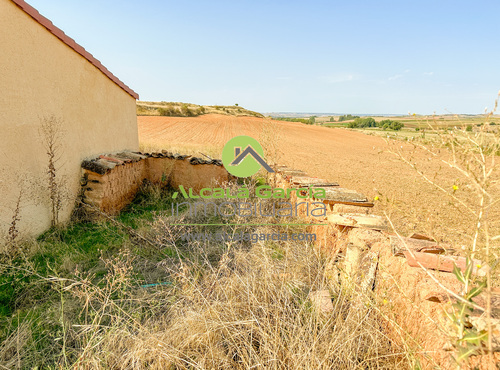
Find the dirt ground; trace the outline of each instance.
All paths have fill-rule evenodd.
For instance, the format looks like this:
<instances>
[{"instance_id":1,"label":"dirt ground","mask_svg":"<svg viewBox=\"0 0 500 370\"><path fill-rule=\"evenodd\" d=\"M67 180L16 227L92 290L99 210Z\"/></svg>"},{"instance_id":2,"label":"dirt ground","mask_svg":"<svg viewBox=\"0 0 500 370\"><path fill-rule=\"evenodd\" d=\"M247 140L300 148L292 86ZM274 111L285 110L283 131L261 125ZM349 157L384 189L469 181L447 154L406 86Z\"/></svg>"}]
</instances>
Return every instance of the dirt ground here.
<instances>
[{"instance_id":1,"label":"dirt ground","mask_svg":"<svg viewBox=\"0 0 500 370\"><path fill-rule=\"evenodd\" d=\"M453 191L453 187L458 186L454 194L468 204L474 205L476 201L467 183L462 181L458 173L442 163L440 156L431 158L426 152L415 150L411 145L395 140L387 141L378 136L370 136L350 130L307 125L300 123L277 121L252 117L235 117L211 114L191 118L144 116L138 116L140 143L144 150L164 149L193 153L202 153L219 158L223 145L231 138L240 134L255 137L267 151L268 162L274 162L306 171L310 175L338 182L343 187L358 190L373 200L378 196L373 213L380 214L386 213L398 231L404 234L415 232L423 233L439 240L453 243L454 248L470 245L471 233L475 224L474 218L461 208L455 206L456 202L425 180L414 170L390 151L401 150L407 158L411 158L427 176L448 191ZM496 221L500 220L500 205L488 215ZM498 231L498 222L491 227L490 231ZM500 190L497 183L495 191L498 197Z\"/></svg>"}]
</instances>

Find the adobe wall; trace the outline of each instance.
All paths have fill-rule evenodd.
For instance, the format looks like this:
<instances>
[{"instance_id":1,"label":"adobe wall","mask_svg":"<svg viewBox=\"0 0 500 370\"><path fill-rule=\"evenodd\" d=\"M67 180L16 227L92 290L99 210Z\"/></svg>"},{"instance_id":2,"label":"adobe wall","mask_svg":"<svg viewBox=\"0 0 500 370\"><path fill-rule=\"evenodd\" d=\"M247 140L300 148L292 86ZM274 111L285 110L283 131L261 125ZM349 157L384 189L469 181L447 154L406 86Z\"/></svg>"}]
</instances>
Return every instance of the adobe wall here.
<instances>
[{"instance_id":1,"label":"adobe wall","mask_svg":"<svg viewBox=\"0 0 500 370\"><path fill-rule=\"evenodd\" d=\"M116 154L103 155L92 160L87 160L82 163L83 174L81 198L83 202L96 207L101 211L110 214L116 214L131 202L145 180L158 184L162 183L177 188L180 184L197 192L203 188L225 183L232 178L224 168L220 160L206 160L189 156L173 154L167 152L157 153L123 152Z\"/></svg>"},{"instance_id":2,"label":"adobe wall","mask_svg":"<svg viewBox=\"0 0 500 370\"><path fill-rule=\"evenodd\" d=\"M460 267L464 266L463 258L451 255L450 250L423 236L402 237L389 232L385 218L372 214L373 203L359 192L343 188L336 183L308 176L305 172L284 167L278 167L275 174L269 177L270 185L286 188L325 188L326 199L298 198L293 191L291 201L310 204L308 213L304 204L298 207L299 215L311 223L307 230L317 234L315 245L321 253L331 261L330 277L336 280L340 274L342 284L353 297L360 319L368 307L377 307L378 312L385 322L386 333L392 342L405 346L416 355L424 368L454 368L450 355L452 348L449 339L445 314L454 300L439 284L456 293L460 292L458 281L451 272L454 264ZM232 180L219 160L207 160L168 153L133 153L129 152L103 156L82 164L85 178L83 190L83 201L110 213L116 213L131 201L144 180L159 183L168 183L175 187L182 185L186 188L192 187L195 191ZM312 216L311 211L314 203L326 204L326 215L322 217ZM472 312L471 325L481 325L481 310ZM483 370L488 368L484 358L475 358ZM484 275L486 266L474 270L475 274ZM476 300L484 306L484 299L480 295ZM500 349L500 338L495 336L496 346ZM500 352L494 354L500 362ZM427 273L419 264L427 268Z\"/></svg>"},{"instance_id":3,"label":"adobe wall","mask_svg":"<svg viewBox=\"0 0 500 370\"><path fill-rule=\"evenodd\" d=\"M2 130L0 138L0 238L9 228L21 187L24 191L17 226L23 235L38 235L50 226L51 216L47 188L47 176L48 160L40 133L41 122L44 117L55 116L61 123L57 172L60 179L65 178L63 204L60 220L64 222L69 219L75 200L80 188L81 161L103 153L127 150L138 150L138 135L135 99L112 81L86 59L65 44L10 0L0 0L0 53L2 100L0 107L0 126Z\"/></svg>"}]
</instances>

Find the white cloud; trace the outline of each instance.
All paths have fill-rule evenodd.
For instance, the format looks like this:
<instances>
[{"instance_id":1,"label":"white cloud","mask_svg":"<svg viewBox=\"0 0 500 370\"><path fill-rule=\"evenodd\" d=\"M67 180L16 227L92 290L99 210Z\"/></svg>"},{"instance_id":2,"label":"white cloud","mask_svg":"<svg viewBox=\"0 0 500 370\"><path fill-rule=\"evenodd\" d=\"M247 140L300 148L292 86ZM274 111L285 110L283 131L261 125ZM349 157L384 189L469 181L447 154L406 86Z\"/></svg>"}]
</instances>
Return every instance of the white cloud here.
<instances>
[{"instance_id":1,"label":"white cloud","mask_svg":"<svg viewBox=\"0 0 500 370\"><path fill-rule=\"evenodd\" d=\"M347 82L355 80L359 78L359 76L354 74L344 73L340 74L336 74L324 76L320 77L320 79L328 83L334 83Z\"/></svg>"},{"instance_id":2,"label":"white cloud","mask_svg":"<svg viewBox=\"0 0 500 370\"><path fill-rule=\"evenodd\" d=\"M426 76L431 76L435 73L431 71L432 72L424 72L423 75Z\"/></svg>"},{"instance_id":3,"label":"white cloud","mask_svg":"<svg viewBox=\"0 0 500 370\"><path fill-rule=\"evenodd\" d=\"M396 80L403 77L403 75L401 74L396 74L396 75L389 77L388 80L391 81Z\"/></svg>"},{"instance_id":4,"label":"white cloud","mask_svg":"<svg viewBox=\"0 0 500 370\"><path fill-rule=\"evenodd\" d=\"M388 78L388 81L391 81L399 79L405 76L403 75L406 74L407 74L412 71L409 69L405 69L402 74L396 74Z\"/></svg>"}]
</instances>

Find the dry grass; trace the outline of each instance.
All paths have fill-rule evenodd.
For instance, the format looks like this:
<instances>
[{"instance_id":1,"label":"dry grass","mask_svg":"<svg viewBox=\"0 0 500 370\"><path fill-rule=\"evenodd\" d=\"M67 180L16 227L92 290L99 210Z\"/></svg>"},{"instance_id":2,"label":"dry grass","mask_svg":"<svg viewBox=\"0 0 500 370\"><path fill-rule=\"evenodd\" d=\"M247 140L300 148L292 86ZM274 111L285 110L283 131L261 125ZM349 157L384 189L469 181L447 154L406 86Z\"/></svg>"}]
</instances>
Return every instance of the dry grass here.
<instances>
[{"instance_id":1,"label":"dry grass","mask_svg":"<svg viewBox=\"0 0 500 370\"><path fill-rule=\"evenodd\" d=\"M96 319L77 334L83 348L78 361L79 366L97 368L146 368L150 369L185 368L206 368L247 369L252 367L322 369L409 368L409 360L396 348L392 347L378 320L376 310L370 310L362 317L349 314L351 304L337 284L325 277L326 263L308 246L286 243L278 246L257 244L248 250L228 249L221 257L217 264L213 265L207 256L200 256L203 263L183 262L172 268L173 285L171 289L123 297L121 302L108 300L114 288L100 292L94 287L80 291L81 302L88 302L106 322ZM334 311L327 315L319 313L307 298L310 291L328 289L334 298ZM116 260L110 263L115 275L110 275L108 287L115 285L126 291L122 285L126 280L127 263ZM129 305L131 300L136 300L135 306L154 305L155 309L142 314L144 320L136 320L137 314Z\"/></svg>"},{"instance_id":2,"label":"dry grass","mask_svg":"<svg viewBox=\"0 0 500 370\"><path fill-rule=\"evenodd\" d=\"M414 359L405 347L392 344L386 334L375 303L368 297L360 315L359 302L341 288L331 261L318 253L311 245L293 241L279 242L186 242L178 239L182 232L204 230L191 226L171 226L172 221L187 223L207 223L212 216L182 216L179 220L158 211L152 221L141 220L129 240L124 238L118 253L102 253L99 265L87 271L81 261L65 276L55 270L47 276L34 276L29 289L48 284L52 292L45 293L53 299L42 315L13 330L0 349L0 365L30 367L39 366L59 368L126 369L209 369L213 368L238 369L261 367L280 369L296 368L311 369L395 369L412 368ZM238 231L266 233L273 232L304 232L300 227L258 226L226 226L223 230L229 233ZM327 290L331 295L333 311L324 314L309 298L310 292ZM117 221L110 224L101 224L97 237L116 242ZM145 192L158 205L166 199L158 188L152 188ZM55 244L42 247L64 250L63 236L56 236ZM162 281L170 284L143 288L139 285L153 281ZM270 222L268 218L245 218L246 223ZM36 340L36 332L45 327L53 329ZM43 361L34 354L38 351L45 353ZM235 218L230 221L241 224L242 218ZM68 261L67 266L75 266L74 262Z\"/></svg>"},{"instance_id":3,"label":"dry grass","mask_svg":"<svg viewBox=\"0 0 500 370\"><path fill-rule=\"evenodd\" d=\"M341 288L337 279L332 279L331 261L319 255L312 245L292 241L245 243L235 242L195 241L179 243L179 236L186 231L205 231L201 229L187 226L171 226L172 217L157 216L146 233L158 246L173 248L175 257L157 262L157 267L165 269L170 277L171 286L140 291L132 290L128 278L134 263L128 254L108 262L110 272L104 290L88 283L74 286L81 301L98 313L76 336L81 343L79 366L101 368L147 368L154 369L177 368L207 368L246 369L255 367L321 369L409 368L412 358L405 350L392 346L381 325L375 306L365 310L363 316L357 315L356 305ZM238 231L264 233L306 231L272 226L227 226L223 230L230 234ZM333 300L333 311L326 314L308 299L310 292L328 290ZM269 219L259 217L245 218L236 216L230 219L231 223L268 223ZM208 216L190 216L184 214L182 223L206 223L212 219ZM119 299L109 299L117 293Z\"/></svg>"}]
</instances>

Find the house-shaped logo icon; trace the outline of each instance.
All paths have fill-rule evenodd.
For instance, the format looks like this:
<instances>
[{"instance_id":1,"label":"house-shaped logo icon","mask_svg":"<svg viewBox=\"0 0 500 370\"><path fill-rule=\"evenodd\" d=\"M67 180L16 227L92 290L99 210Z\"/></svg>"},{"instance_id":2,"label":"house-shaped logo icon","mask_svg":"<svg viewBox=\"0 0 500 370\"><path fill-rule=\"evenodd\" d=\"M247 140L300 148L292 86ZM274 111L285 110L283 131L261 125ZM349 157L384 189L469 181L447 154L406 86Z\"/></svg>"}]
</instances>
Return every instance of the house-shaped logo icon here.
<instances>
[{"instance_id":1,"label":"house-shaped logo icon","mask_svg":"<svg viewBox=\"0 0 500 370\"><path fill-rule=\"evenodd\" d=\"M253 175L262 167L267 171L274 174L274 171L266 162L264 158L263 148L255 139L248 136L237 136L228 141L223 149L222 158L223 163L227 171L238 177L248 177Z\"/></svg>"}]
</instances>

